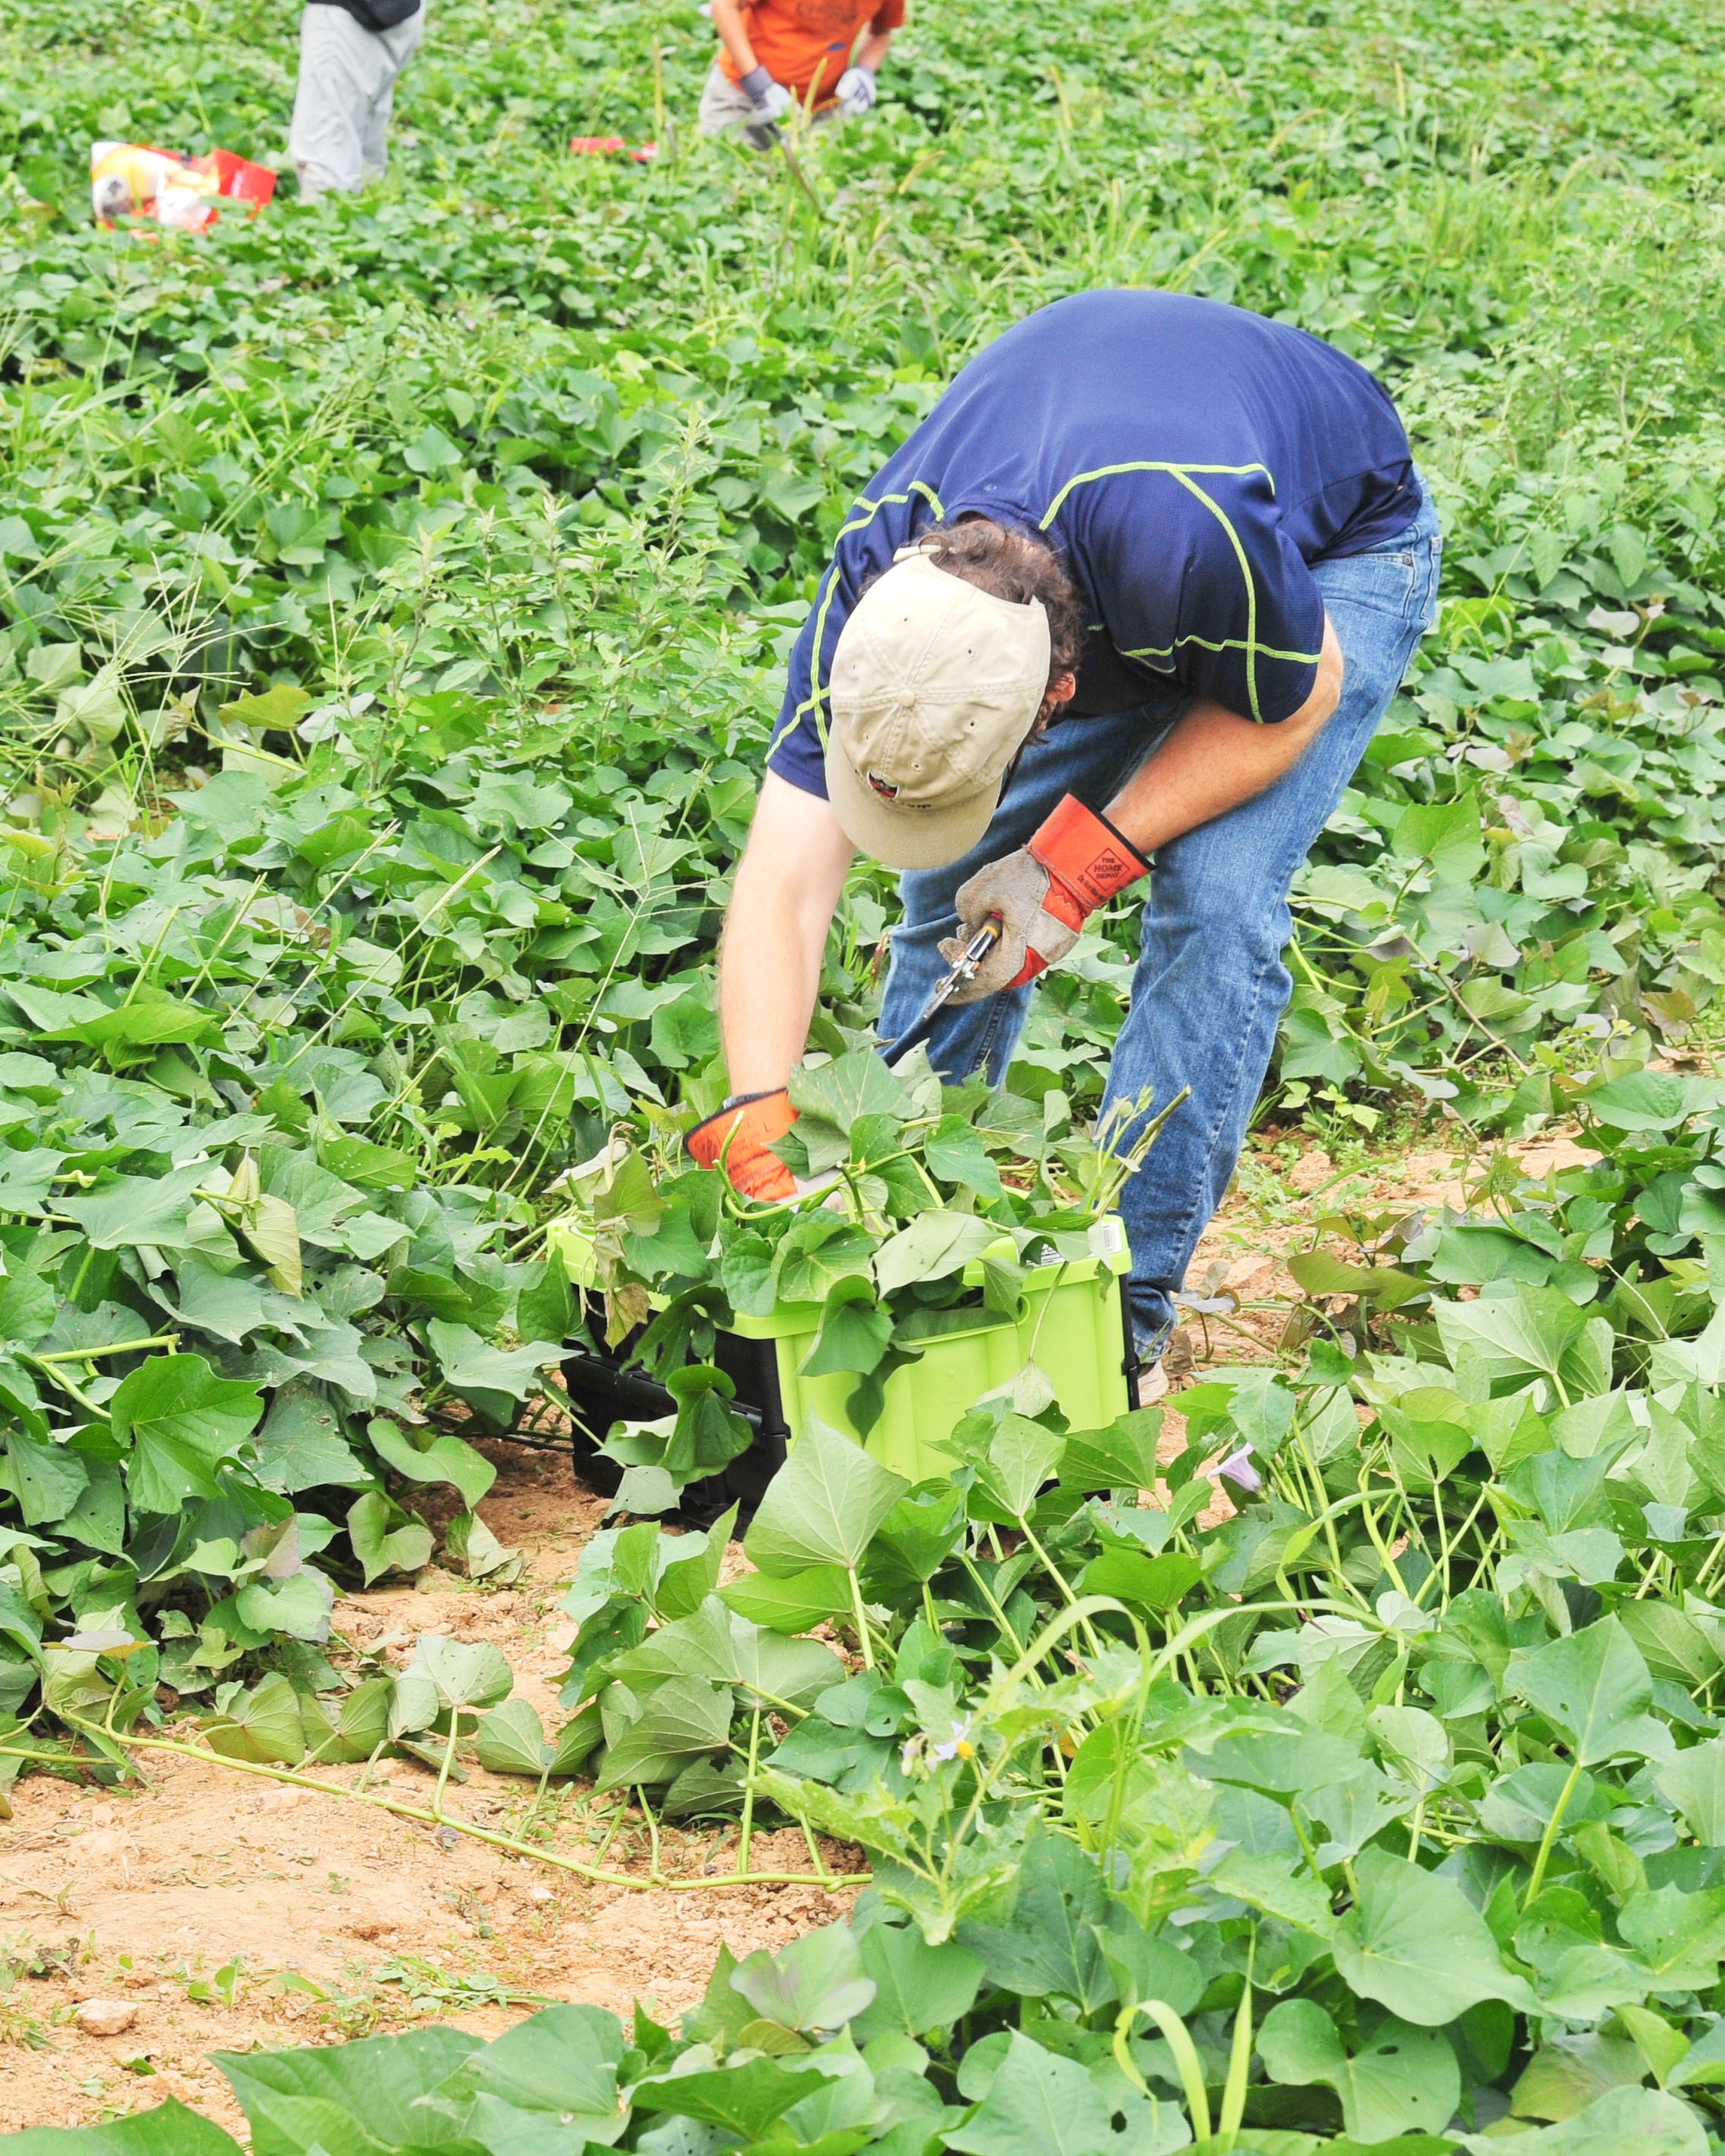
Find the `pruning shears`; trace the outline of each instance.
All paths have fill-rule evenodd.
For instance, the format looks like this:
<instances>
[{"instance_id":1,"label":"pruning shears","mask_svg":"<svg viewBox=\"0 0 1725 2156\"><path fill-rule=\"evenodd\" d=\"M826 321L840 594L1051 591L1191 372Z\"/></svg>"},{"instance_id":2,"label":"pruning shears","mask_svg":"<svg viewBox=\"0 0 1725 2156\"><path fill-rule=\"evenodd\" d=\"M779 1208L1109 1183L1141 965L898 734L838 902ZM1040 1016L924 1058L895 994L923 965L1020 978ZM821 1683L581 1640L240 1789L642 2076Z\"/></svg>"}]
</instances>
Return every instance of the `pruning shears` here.
<instances>
[{"instance_id":1,"label":"pruning shears","mask_svg":"<svg viewBox=\"0 0 1725 2156\"><path fill-rule=\"evenodd\" d=\"M891 1066L925 1038L936 1016L959 987L973 979L1000 941L1003 932L1002 916L991 914L968 942L947 973L937 982L913 1029L896 1043L882 1060Z\"/></svg>"}]
</instances>

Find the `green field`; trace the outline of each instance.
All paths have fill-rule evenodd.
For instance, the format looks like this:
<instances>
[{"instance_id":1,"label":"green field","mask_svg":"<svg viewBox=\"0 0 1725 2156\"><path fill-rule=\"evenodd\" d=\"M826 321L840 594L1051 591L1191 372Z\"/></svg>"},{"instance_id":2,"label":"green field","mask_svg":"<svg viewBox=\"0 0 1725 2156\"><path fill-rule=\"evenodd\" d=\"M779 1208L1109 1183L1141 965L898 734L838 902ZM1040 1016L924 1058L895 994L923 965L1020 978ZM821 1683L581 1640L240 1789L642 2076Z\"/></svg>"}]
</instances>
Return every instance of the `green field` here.
<instances>
[{"instance_id":1,"label":"green field","mask_svg":"<svg viewBox=\"0 0 1725 2156\"><path fill-rule=\"evenodd\" d=\"M896 1698L845 1706L798 1799L791 1762L750 1786L763 1811L863 1842L923 1927L726 1989L698 2031L721 2058L741 2045L761 2101L686 2110L666 2140L643 2103L624 2145L713 2150L1055 2147L1035 2107L1078 2107L1070 2154L1153 2156L1214 2111L1209 2146L1299 2156L1343 2127L1445 2150L1520 2092L1528 2148L1702 2156L1721 2113L1725 1455L1712 1314L1725 1286L1724 1090L1704 1075L1725 1029L1725 20L1716 8L922 0L866 120L801 144L805 186L782 159L701 140L692 126L712 33L692 7L434 1L426 45L401 85L388 180L364 198L294 203L203 235L96 230L89 214L87 146L100 136L281 163L295 64L293 10L0 6L0 1734L33 1768L108 1776L165 1713L254 1759L360 1758L392 1734L453 1759L470 1670L388 1727L384 1694L345 1689L327 1625L334 1590L416 1572L436 1549L427 1491L454 1487L443 1562L478 1580L508 1574L477 1507L495 1471L468 1440L510 1430L579 1320L543 1231L569 1202L560 1179L624 1127L632 1181L609 1168L581 1186L609 1226L615 1288L685 1296L684 1332L655 1343L668 1368L748 1291L777 1292L790 1258L671 1262L711 1195L666 1187L683 1130L726 1091L713 1015L712 957L783 661L834 532L882 459L970 355L1026 311L1080 289L1147 283L1233 300L1332 339L1389 383L1447 526L1443 615L1296 891L1297 986L1264 1113L1333 1152L1422 1123L1488 1157L1577 1115L1606 1158L1542 1187L1481 1177L1471 1221L1316 1221L1283 1380L1266 1369L1193 1396L1194 1434L1161 1542L1079 1500L1154 1481L1153 1437L982 1416L955 1539L918 1573L952 1521L875 1520L885 1541L824 1542L805 1518L749 1614L860 1612L857 1650L897 1658ZM969 1094L911 1141L939 1208L1019 1227L1093 1178L1081 1131L1095 1110L1133 947L1117 908L1043 986L1002 1108ZM739 1802L773 1685L739 1676L706 1742L675 1751L592 1688L713 1584L660 1596L668 1543L600 1551L557 1768L606 1745L616 1786L662 1790L692 1762L684 1810ZM850 2118L836 2099L781 2118L775 2061L865 2016L837 2012L860 1952L872 1980L924 1986L889 2072L937 2092ZM830 947L814 1045L838 1058L867 1038L890 880L859 870ZM1250 1443L1266 1487L1227 1526L1199 1531L1193 1467ZM943 2014L937 1958L956 1924L986 1964L981 2003ZM729 1418L692 1380L674 1442L723 1451ZM1024 1627L1055 1626L1033 1702L1000 1689ZM915 1806L848 1776L923 1745ZM637 2081L672 2041L574 2036ZM648 164L565 151L571 133L658 140ZM1050 1911L1076 1912L1071 1958L1029 1965ZM1186 1860L1207 1830L1234 1843L1224 1892ZM1296 1635L1240 1612L1285 1602L1333 1625ZM1303 1818L1292 1794L1320 1772L1354 1793ZM1218 1815L1179 1761L1230 1758ZM490 1744L536 1772L538 1736L516 1722ZM1106 1595L1070 1674L1074 1597ZM1253 1747L1317 1747L1291 1783ZM927 1749L963 1720L988 1763ZM1028 1866L1027 1901L1004 1915L1004 1880Z\"/></svg>"}]
</instances>

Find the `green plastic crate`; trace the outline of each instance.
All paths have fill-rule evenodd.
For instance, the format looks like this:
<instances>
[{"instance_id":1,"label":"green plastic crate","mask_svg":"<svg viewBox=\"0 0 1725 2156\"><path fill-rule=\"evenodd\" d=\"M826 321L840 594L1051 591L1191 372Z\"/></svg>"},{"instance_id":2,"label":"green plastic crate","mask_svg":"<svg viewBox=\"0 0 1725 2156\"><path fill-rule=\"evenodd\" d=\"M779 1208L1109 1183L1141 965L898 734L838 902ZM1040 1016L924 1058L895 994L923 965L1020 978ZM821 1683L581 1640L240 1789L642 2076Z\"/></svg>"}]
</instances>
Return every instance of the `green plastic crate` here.
<instances>
[{"instance_id":1,"label":"green plastic crate","mask_svg":"<svg viewBox=\"0 0 1725 2156\"><path fill-rule=\"evenodd\" d=\"M884 1412L864 1440L846 1414L846 1402L859 1380L852 1372L806 1378L799 1373L819 1327L819 1305L787 1305L763 1318L737 1317L732 1328L737 1340L773 1343L779 1424L789 1442L810 1414L860 1443L885 1466L915 1482L947 1473L957 1463L942 1443L980 1396L1009 1382L1031 1357L1053 1384L1060 1409L1074 1429L1100 1428L1136 1404L1137 1363L1131 1351L1122 1283L1131 1263L1121 1222L1111 1216L1091 1230L1096 1255L1034 1268L1024 1281L1025 1314L1016 1321L978 1312L975 1325L929 1338L919 1362L896 1371L886 1383ZM572 1223L558 1223L550 1230L549 1245L578 1287L594 1286L591 1244ZM967 1285L981 1284L980 1262L966 1267Z\"/></svg>"}]
</instances>

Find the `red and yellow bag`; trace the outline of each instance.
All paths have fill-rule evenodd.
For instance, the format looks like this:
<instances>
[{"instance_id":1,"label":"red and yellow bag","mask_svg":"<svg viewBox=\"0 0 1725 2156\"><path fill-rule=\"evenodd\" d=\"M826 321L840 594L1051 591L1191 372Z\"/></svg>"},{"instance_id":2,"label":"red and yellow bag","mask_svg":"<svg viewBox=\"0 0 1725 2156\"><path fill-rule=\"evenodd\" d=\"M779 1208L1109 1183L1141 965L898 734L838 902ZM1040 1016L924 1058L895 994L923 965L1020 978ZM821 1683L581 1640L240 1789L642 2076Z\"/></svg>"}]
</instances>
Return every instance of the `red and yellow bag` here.
<instances>
[{"instance_id":1,"label":"red and yellow bag","mask_svg":"<svg viewBox=\"0 0 1725 2156\"><path fill-rule=\"evenodd\" d=\"M196 231L206 228L219 215L218 201L223 198L246 203L254 214L272 198L276 182L275 171L220 149L195 160L144 145L98 141L91 146L92 203L96 219L105 226L127 217L150 217L166 228Z\"/></svg>"}]
</instances>

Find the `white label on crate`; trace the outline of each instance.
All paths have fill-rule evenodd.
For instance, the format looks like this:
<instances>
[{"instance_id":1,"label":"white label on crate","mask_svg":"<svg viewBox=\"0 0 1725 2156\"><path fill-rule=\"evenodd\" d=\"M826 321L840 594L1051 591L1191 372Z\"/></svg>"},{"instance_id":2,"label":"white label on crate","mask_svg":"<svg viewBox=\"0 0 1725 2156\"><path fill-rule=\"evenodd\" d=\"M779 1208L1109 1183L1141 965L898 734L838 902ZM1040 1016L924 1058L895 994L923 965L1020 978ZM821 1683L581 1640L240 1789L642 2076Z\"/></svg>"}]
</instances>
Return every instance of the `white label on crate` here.
<instances>
[{"instance_id":1,"label":"white label on crate","mask_svg":"<svg viewBox=\"0 0 1725 2156\"><path fill-rule=\"evenodd\" d=\"M1119 1255L1126 1247L1123 1224L1118 1216L1108 1215L1091 1224L1087 1233L1087 1240L1092 1255L1101 1257Z\"/></svg>"}]
</instances>

